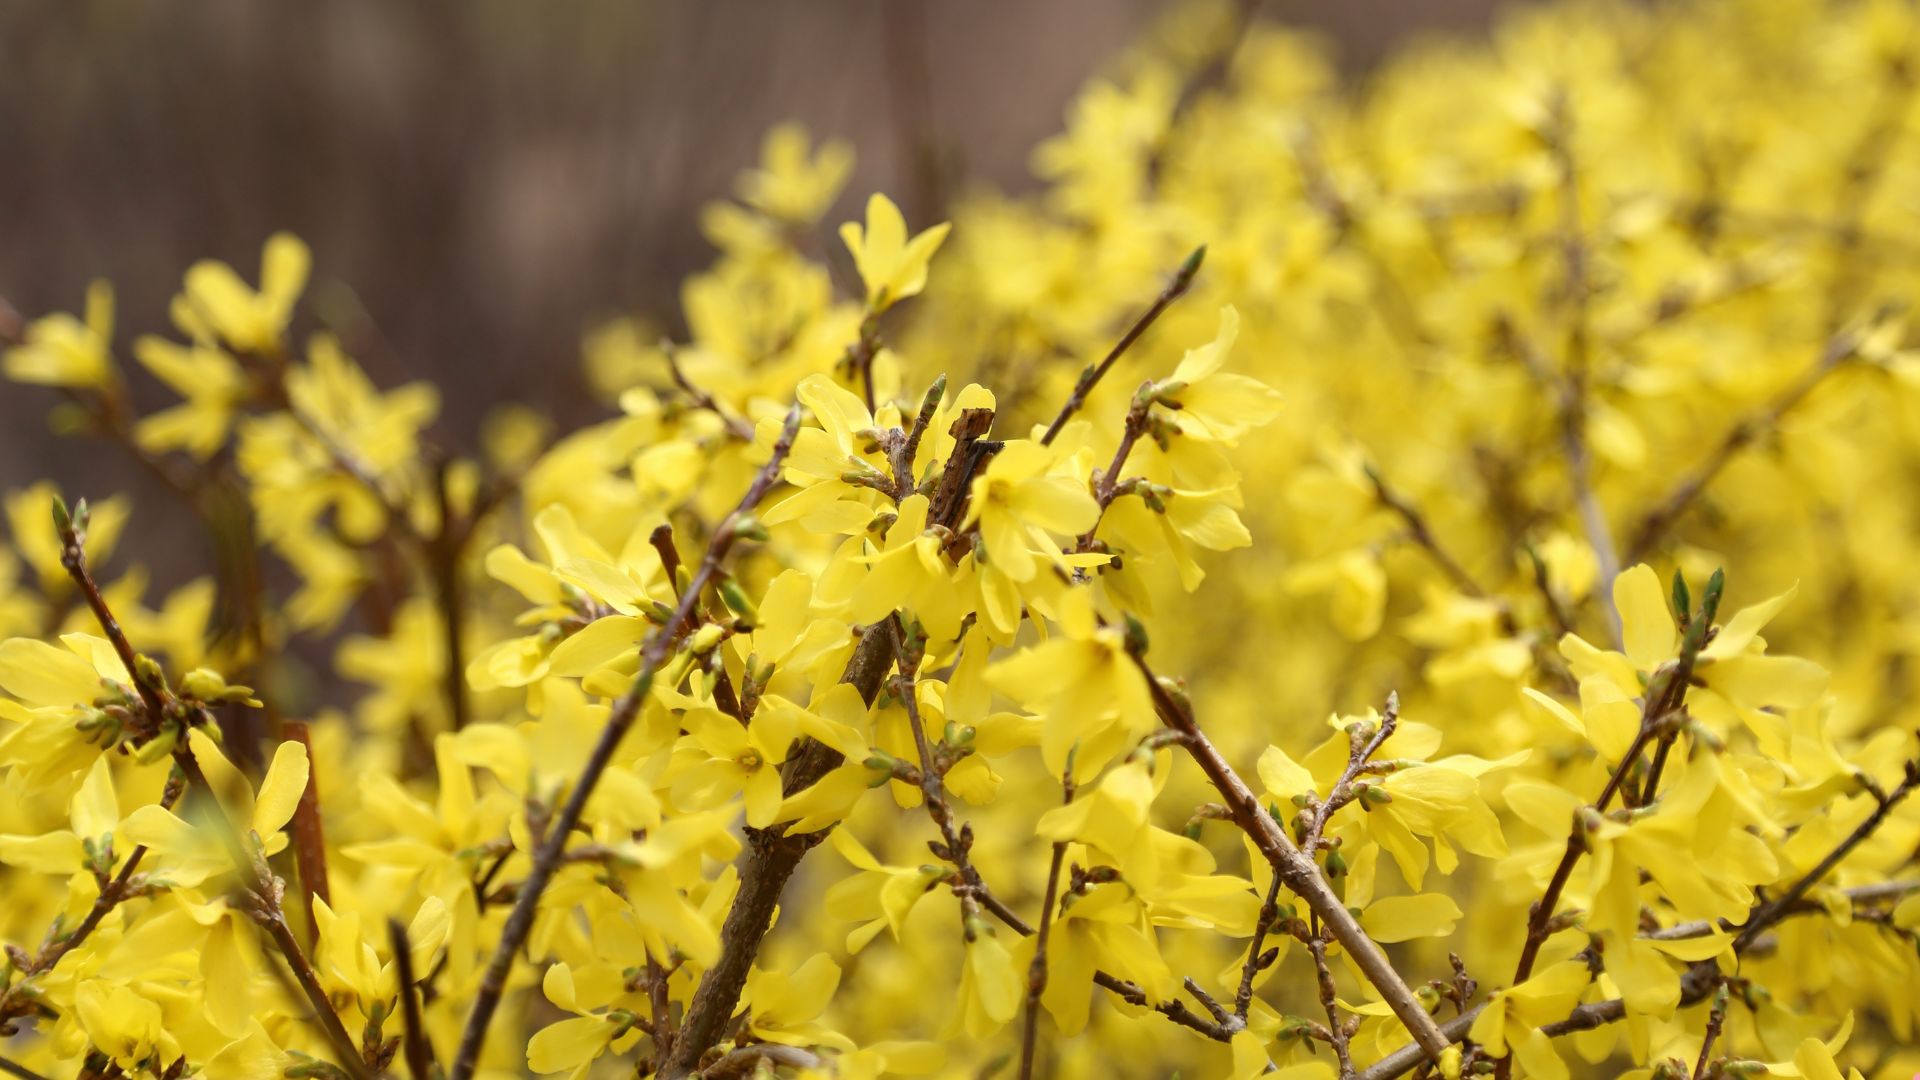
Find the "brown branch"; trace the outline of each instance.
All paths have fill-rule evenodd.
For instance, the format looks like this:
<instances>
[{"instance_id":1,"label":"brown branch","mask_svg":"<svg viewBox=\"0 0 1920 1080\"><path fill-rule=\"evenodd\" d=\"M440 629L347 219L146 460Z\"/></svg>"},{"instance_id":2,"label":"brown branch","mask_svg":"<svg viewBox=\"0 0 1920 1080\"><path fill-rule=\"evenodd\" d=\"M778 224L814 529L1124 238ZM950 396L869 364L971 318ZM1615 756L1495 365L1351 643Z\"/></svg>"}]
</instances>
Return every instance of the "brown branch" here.
<instances>
[{"instance_id":1,"label":"brown branch","mask_svg":"<svg viewBox=\"0 0 1920 1080\"><path fill-rule=\"evenodd\" d=\"M308 723L302 721L287 720L281 723L282 738L302 744L308 751L309 776L288 826L301 887L300 896L307 919L310 934L317 941L318 927L312 906L315 898L332 905L323 825L319 803L318 778L314 763L313 747Z\"/></svg>"},{"instance_id":2,"label":"brown branch","mask_svg":"<svg viewBox=\"0 0 1920 1080\"><path fill-rule=\"evenodd\" d=\"M54 503L54 520L61 544L61 561L120 660L146 708L153 731L157 731L166 714L166 697L164 689L145 673L119 622L107 605L99 586L90 573L84 549L87 508L83 498L71 513L63 500L56 496Z\"/></svg>"},{"instance_id":3,"label":"brown branch","mask_svg":"<svg viewBox=\"0 0 1920 1080\"><path fill-rule=\"evenodd\" d=\"M424 546L422 554L429 570L440 617L444 652L442 679L450 727L457 732L466 727L470 714L469 699L465 678L466 664L462 634L465 620L465 594L460 574L462 557L471 528L456 528L448 473L449 461L443 458L435 467L435 493L439 510L439 524L437 530Z\"/></svg>"},{"instance_id":4,"label":"brown branch","mask_svg":"<svg viewBox=\"0 0 1920 1080\"><path fill-rule=\"evenodd\" d=\"M1725 919L1714 921L1702 919L1680 923L1641 934L1645 940L1682 940L1707 936L1718 930L1742 930L1745 923L1733 923ZM1920 880L1905 880L1879 883L1842 890L1850 903L1856 905L1898 898L1912 892L1920 891ZM1796 915L1825 913L1826 907L1803 896L1794 903L1783 905L1773 918L1774 922ZM1855 912L1855 919L1866 917L1864 912Z\"/></svg>"},{"instance_id":5,"label":"brown branch","mask_svg":"<svg viewBox=\"0 0 1920 1080\"><path fill-rule=\"evenodd\" d=\"M1739 452L1773 429L1841 364L1857 355L1858 338L1850 333L1838 333L1828 340L1816 362L1771 402L1735 423L1711 451L1641 518L1627 551L1627 562L1641 562L1653 548Z\"/></svg>"},{"instance_id":6,"label":"brown branch","mask_svg":"<svg viewBox=\"0 0 1920 1080\"><path fill-rule=\"evenodd\" d=\"M1436 1059L1449 1042L1384 954L1328 884L1315 862L1294 843L1260 804L1259 799L1200 730L1186 707L1158 680L1137 650L1131 657L1145 679L1163 723L1181 735L1181 743L1221 795L1234 820L1284 880L1330 928L1352 960L1422 1047Z\"/></svg>"},{"instance_id":7,"label":"brown branch","mask_svg":"<svg viewBox=\"0 0 1920 1080\"><path fill-rule=\"evenodd\" d=\"M1205 257L1206 247L1202 245L1194 250L1180 266L1169 283L1148 309L1139 317L1097 365L1090 366L1082 371L1071 394L1040 440L1042 445L1050 445L1073 414L1084 405L1089 394L1116 362L1161 315L1171 304L1188 291Z\"/></svg>"},{"instance_id":8,"label":"brown branch","mask_svg":"<svg viewBox=\"0 0 1920 1080\"><path fill-rule=\"evenodd\" d=\"M670 650L687 631L702 592L749 522L751 512L771 489L798 430L801 409L793 406L769 458L736 508L717 526L704 558L669 620L650 635L642 649L641 669L630 689L615 702L599 739L559 814L548 826L485 973L466 1023L451 1074L451 1080L467 1080L473 1075L493 1013L497 1010L517 953L530 932L540 898L562 858L567 841L622 738L634 723Z\"/></svg>"},{"instance_id":9,"label":"brown branch","mask_svg":"<svg viewBox=\"0 0 1920 1080\"><path fill-rule=\"evenodd\" d=\"M1794 883L1787 892L1756 908L1736 940L1736 946L1750 946L1760 934L1777 922L1816 884L1860 844L1873 835L1891 813L1920 783L1920 760L1907 762L1902 782L1893 790L1882 796L1876 795L1876 806L1873 812L1814 867Z\"/></svg>"},{"instance_id":10,"label":"brown branch","mask_svg":"<svg viewBox=\"0 0 1920 1080\"><path fill-rule=\"evenodd\" d=\"M1725 981L1721 978L1717 985L1703 1038L1702 1046L1692 1073L1692 1080L1705 1080L1713 1046L1720 1034L1724 1025L1729 996Z\"/></svg>"},{"instance_id":11,"label":"brown branch","mask_svg":"<svg viewBox=\"0 0 1920 1080\"><path fill-rule=\"evenodd\" d=\"M240 881L247 916L268 933L313 1010L314 1019L340 1059L338 1064L356 1080L372 1080L372 1075L319 980L317 972L285 919L281 883L265 871L264 862L249 852L190 748L183 743L174 753L175 762L185 778L187 789L206 802L205 814L228 849Z\"/></svg>"},{"instance_id":12,"label":"brown branch","mask_svg":"<svg viewBox=\"0 0 1920 1080\"><path fill-rule=\"evenodd\" d=\"M1056 840L1051 846L1051 857L1033 958L1029 966L1021 1058L1018 1076L1019 1080L1031 1080L1037 1048L1037 1035L1041 1000L1048 978L1047 949L1058 900L1058 889L1067 843ZM1072 804L1076 789L1070 765L1062 774L1063 806Z\"/></svg>"},{"instance_id":13,"label":"brown branch","mask_svg":"<svg viewBox=\"0 0 1920 1080\"><path fill-rule=\"evenodd\" d=\"M1327 1039L1335 1054L1340 1079L1349 1080L1354 1076L1354 1067L1351 1056L1349 1035L1339 1015L1337 990L1326 956L1327 939L1315 914L1306 943L1315 967L1319 999L1327 1019Z\"/></svg>"},{"instance_id":14,"label":"brown branch","mask_svg":"<svg viewBox=\"0 0 1920 1080\"><path fill-rule=\"evenodd\" d=\"M729 435L744 442L751 442L754 437L753 427L744 419L730 413L707 391L696 386L685 374L680 364L677 347L670 342L663 342L661 347L668 364L673 382L691 401L696 407L709 411L721 420Z\"/></svg>"},{"instance_id":15,"label":"brown branch","mask_svg":"<svg viewBox=\"0 0 1920 1080\"><path fill-rule=\"evenodd\" d=\"M1266 937L1280 920L1278 896L1283 883L1282 875L1275 869L1258 916L1254 934L1250 941L1247 960L1243 965L1241 977L1234 1000L1234 1013L1244 1021L1249 1015L1254 992L1254 983L1259 972L1272 964L1273 959L1263 959L1262 952Z\"/></svg>"},{"instance_id":16,"label":"brown branch","mask_svg":"<svg viewBox=\"0 0 1920 1080\"><path fill-rule=\"evenodd\" d=\"M803 1069L821 1069L826 1063L820 1056L804 1048L775 1044L755 1044L734 1049L698 1074L703 1080L741 1080L755 1075L761 1063Z\"/></svg>"},{"instance_id":17,"label":"brown branch","mask_svg":"<svg viewBox=\"0 0 1920 1080\"><path fill-rule=\"evenodd\" d=\"M721 1041L786 884L804 855L826 834L822 833L792 835L777 827L747 830L748 842L737 861L740 883L722 928L720 957L703 975L658 1075L673 1080L690 1075L708 1049ZM882 683L894 660L891 637L885 621L866 627L841 681L853 685L869 706L877 697ZM843 760L839 752L811 739L782 766L783 791L789 796L812 785Z\"/></svg>"},{"instance_id":18,"label":"brown branch","mask_svg":"<svg viewBox=\"0 0 1920 1080\"><path fill-rule=\"evenodd\" d=\"M1365 471L1379 502L1399 516L1406 527L1408 534L1460 591L1473 598L1486 598L1489 594L1440 543L1420 510L1401 494L1390 486L1376 468L1368 464Z\"/></svg>"},{"instance_id":19,"label":"brown branch","mask_svg":"<svg viewBox=\"0 0 1920 1080\"><path fill-rule=\"evenodd\" d=\"M430 1080L438 1067L433 1060L433 1051L422 1019L412 962L410 941L405 926L395 918L388 920L390 946L393 953L404 1025L403 1034L404 1057L412 1080Z\"/></svg>"}]
</instances>

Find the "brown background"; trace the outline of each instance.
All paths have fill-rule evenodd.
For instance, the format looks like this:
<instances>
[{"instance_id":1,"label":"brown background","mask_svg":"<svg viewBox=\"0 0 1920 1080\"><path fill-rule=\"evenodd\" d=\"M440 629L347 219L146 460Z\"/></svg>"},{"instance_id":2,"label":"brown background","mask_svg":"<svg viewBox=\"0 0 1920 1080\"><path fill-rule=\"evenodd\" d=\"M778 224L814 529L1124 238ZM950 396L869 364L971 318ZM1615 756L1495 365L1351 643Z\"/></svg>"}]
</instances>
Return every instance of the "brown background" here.
<instances>
[{"instance_id":1,"label":"brown background","mask_svg":"<svg viewBox=\"0 0 1920 1080\"><path fill-rule=\"evenodd\" d=\"M446 397L440 438L465 447L486 405L520 399L576 419L587 414L576 360L582 327L616 312L639 312L676 326L676 282L709 259L694 211L727 190L769 126L786 118L855 143L860 161L845 204L876 188L902 195L911 220L923 221L938 193L977 184L1024 188L1030 147L1056 128L1074 91L1163 7L1157 0L874 0L663 2L479 0L323 0L295 5L226 0L0 0L0 296L26 316L79 307L87 279L105 275L120 290L119 355L137 333L166 329L165 306L185 267L201 256L228 258L252 278L261 240L277 228L299 232L316 250L316 300L365 313L360 358L383 384L421 375L440 382ZM0 489L51 476L72 492L129 489L141 479L112 449L56 439L46 431L47 392L0 386ZM1494 0L1368 0L1321 4L1268 2L1262 16L1323 28L1356 74L1405 35L1432 27L1473 28ZM180 524L158 495L137 499L149 536ZM135 393L151 408L170 397L138 375ZM943 163L932 185L919 138Z\"/></svg>"}]
</instances>

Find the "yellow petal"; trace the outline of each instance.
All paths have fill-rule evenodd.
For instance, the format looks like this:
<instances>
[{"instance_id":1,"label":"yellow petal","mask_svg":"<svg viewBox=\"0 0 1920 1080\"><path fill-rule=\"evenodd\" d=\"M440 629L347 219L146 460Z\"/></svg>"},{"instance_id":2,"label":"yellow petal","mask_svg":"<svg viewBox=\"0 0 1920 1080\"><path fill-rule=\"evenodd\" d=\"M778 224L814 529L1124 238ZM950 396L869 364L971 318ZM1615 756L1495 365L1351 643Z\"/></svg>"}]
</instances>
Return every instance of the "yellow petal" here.
<instances>
[{"instance_id":1,"label":"yellow petal","mask_svg":"<svg viewBox=\"0 0 1920 1080\"><path fill-rule=\"evenodd\" d=\"M1394 943L1418 938L1443 936L1452 932L1463 912L1451 897L1439 892L1408 896L1390 897L1375 901L1362 914L1361 924L1375 940L1384 943Z\"/></svg>"},{"instance_id":2,"label":"yellow petal","mask_svg":"<svg viewBox=\"0 0 1920 1080\"><path fill-rule=\"evenodd\" d=\"M293 815L309 781L310 765L306 749L302 743L290 740L282 743L277 749L256 797L252 825L253 830L264 838L284 827Z\"/></svg>"},{"instance_id":3,"label":"yellow petal","mask_svg":"<svg viewBox=\"0 0 1920 1080\"><path fill-rule=\"evenodd\" d=\"M1613 588L1614 601L1621 619L1625 653L1640 671L1651 671L1674 656L1676 644L1676 628L1668 607L1667 597L1655 572L1645 564L1639 564L1617 576Z\"/></svg>"}]
</instances>

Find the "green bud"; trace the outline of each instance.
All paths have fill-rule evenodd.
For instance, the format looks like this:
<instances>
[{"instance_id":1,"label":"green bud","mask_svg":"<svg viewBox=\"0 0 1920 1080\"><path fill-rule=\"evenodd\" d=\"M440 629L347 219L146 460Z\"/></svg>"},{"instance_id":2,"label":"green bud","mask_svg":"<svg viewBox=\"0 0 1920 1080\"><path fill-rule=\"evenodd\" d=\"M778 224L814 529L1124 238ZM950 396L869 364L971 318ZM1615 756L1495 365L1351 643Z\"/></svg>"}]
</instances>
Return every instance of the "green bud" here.
<instances>
[{"instance_id":1,"label":"green bud","mask_svg":"<svg viewBox=\"0 0 1920 1080\"><path fill-rule=\"evenodd\" d=\"M134 675L140 680L150 685L165 686L166 682L164 672L158 662L143 654L138 654L135 659L135 670Z\"/></svg>"},{"instance_id":2,"label":"green bud","mask_svg":"<svg viewBox=\"0 0 1920 1080\"><path fill-rule=\"evenodd\" d=\"M1674 617L1684 626L1690 618L1692 610L1689 590L1681 571L1676 569L1672 579L1671 595Z\"/></svg>"},{"instance_id":3,"label":"green bud","mask_svg":"<svg viewBox=\"0 0 1920 1080\"><path fill-rule=\"evenodd\" d=\"M187 673L182 679L181 690L185 695L202 701L217 701L222 700L228 688L224 678L218 673L206 668L197 668Z\"/></svg>"},{"instance_id":4,"label":"green bud","mask_svg":"<svg viewBox=\"0 0 1920 1080\"><path fill-rule=\"evenodd\" d=\"M723 601L730 610L750 629L758 623L758 613L757 608L737 581L730 577L720 579L717 587Z\"/></svg>"},{"instance_id":5,"label":"green bud","mask_svg":"<svg viewBox=\"0 0 1920 1080\"><path fill-rule=\"evenodd\" d=\"M133 756L138 764L150 764L159 761L173 753L178 743L181 728L169 724L158 734L136 750Z\"/></svg>"},{"instance_id":6,"label":"green bud","mask_svg":"<svg viewBox=\"0 0 1920 1080\"><path fill-rule=\"evenodd\" d=\"M767 541L771 536L765 524L756 516L750 513L742 513L736 519L733 525L733 533L736 538L761 542Z\"/></svg>"},{"instance_id":7,"label":"green bud","mask_svg":"<svg viewBox=\"0 0 1920 1080\"><path fill-rule=\"evenodd\" d=\"M1701 607L1703 621L1711 623L1716 615L1724 587L1724 569L1716 568L1710 578L1705 590Z\"/></svg>"}]
</instances>

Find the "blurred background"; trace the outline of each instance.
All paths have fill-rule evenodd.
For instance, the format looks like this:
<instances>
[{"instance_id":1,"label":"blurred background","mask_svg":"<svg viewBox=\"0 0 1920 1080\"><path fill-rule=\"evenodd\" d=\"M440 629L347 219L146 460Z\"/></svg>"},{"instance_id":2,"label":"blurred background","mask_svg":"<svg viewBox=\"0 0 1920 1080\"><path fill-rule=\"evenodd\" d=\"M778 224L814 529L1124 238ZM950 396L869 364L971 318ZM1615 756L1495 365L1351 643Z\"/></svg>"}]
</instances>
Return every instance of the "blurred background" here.
<instances>
[{"instance_id":1,"label":"blurred background","mask_svg":"<svg viewBox=\"0 0 1920 1080\"><path fill-rule=\"evenodd\" d=\"M386 386L417 376L438 382L444 395L439 440L464 449L489 405L520 400L575 421L592 415L578 363L581 330L614 314L634 314L677 328L677 282L710 259L697 227L697 207L726 193L770 126L786 119L853 143L860 163L845 196L847 214L873 189L893 193L916 226L937 215L946 197L969 186L1029 187L1028 151L1057 127L1074 92L1164 8L1163 0L817 0L813 3L466 0L339 0L280 6L243 0L0 0L0 297L25 317L79 308L88 279L106 276L119 290L117 354L134 371L127 345L140 333L168 330L165 307L185 268L201 256L228 259L252 281L264 237L288 228L311 243L317 264L309 303L325 306L373 377ZM45 421L51 393L0 385L0 490L50 476L71 493L137 490L147 482L111 445L52 436ZM1427 30L1471 30L1487 18L1496 0L1267 0L1260 16L1321 29L1356 77L1397 41ZM144 533L191 536L182 510L159 493L135 500ZM172 401L140 372L133 387L144 407ZM150 563L172 561L148 545Z\"/></svg>"}]
</instances>

